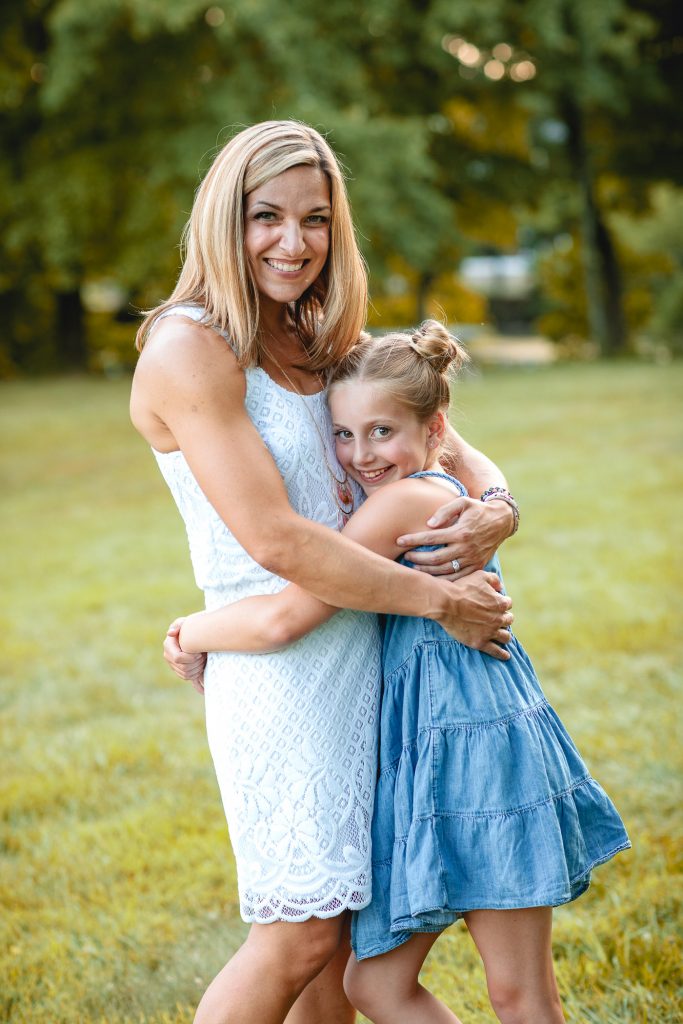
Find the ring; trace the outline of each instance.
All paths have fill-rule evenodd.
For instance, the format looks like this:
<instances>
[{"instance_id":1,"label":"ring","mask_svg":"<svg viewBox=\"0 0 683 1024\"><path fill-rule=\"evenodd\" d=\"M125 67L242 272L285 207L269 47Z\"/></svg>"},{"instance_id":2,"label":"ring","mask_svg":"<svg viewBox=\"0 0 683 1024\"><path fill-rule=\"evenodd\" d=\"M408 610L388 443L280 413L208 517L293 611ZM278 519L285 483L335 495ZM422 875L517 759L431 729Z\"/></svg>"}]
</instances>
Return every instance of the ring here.
<instances>
[{"instance_id":1,"label":"ring","mask_svg":"<svg viewBox=\"0 0 683 1024\"><path fill-rule=\"evenodd\" d=\"M459 572L461 567L459 560L456 558L451 561L451 564L455 573Z\"/></svg>"}]
</instances>

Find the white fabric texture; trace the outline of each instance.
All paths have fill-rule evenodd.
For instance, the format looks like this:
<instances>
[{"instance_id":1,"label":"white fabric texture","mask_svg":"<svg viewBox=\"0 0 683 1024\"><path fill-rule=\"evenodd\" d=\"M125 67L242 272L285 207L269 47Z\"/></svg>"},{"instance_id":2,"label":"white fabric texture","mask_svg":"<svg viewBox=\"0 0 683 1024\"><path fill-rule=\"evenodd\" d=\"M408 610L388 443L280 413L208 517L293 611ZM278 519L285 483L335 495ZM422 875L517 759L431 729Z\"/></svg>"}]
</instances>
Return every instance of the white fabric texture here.
<instances>
[{"instance_id":1,"label":"white fabric texture","mask_svg":"<svg viewBox=\"0 0 683 1024\"><path fill-rule=\"evenodd\" d=\"M359 909L370 901L370 832L376 768L377 718L381 677L379 633L376 616L343 610L327 623L283 651L262 655L226 653L210 654L204 678L207 732L236 860L242 918L247 922L295 921L338 915L346 908ZM301 397L280 387L260 368L246 370L246 409L274 459L285 482L291 505L301 515L337 530L338 518L331 479L322 454L323 437L331 466L337 467L325 393ZM196 581L205 594L206 607L211 610L250 595L277 593L287 582L261 568L241 547L205 497L180 452L153 453L185 522ZM170 312L200 319L203 312L197 307L176 307ZM319 426L316 431L305 404Z\"/></svg>"}]
</instances>

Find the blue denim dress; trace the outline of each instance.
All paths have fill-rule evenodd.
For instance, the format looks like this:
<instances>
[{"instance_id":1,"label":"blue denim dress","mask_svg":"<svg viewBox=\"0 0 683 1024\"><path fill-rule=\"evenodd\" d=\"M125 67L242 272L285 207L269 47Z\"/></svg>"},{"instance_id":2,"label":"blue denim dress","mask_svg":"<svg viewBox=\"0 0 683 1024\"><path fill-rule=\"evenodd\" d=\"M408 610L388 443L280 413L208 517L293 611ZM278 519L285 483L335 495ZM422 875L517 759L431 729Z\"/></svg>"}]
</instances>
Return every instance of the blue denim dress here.
<instances>
[{"instance_id":1,"label":"blue denim dress","mask_svg":"<svg viewBox=\"0 0 683 1024\"><path fill-rule=\"evenodd\" d=\"M630 846L623 823L605 791L591 776L559 719L545 697L527 655L514 637L508 646L510 661L499 661L455 641L436 623L427 619L387 616L384 622L379 768L372 831L372 903L353 916L352 943L358 960L387 952L407 941L414 932L438 932L469 910L556 906L573 900L588 888L591 869ZM496 558L486 568L501 575Z\"/></svg>"}]
</instances>

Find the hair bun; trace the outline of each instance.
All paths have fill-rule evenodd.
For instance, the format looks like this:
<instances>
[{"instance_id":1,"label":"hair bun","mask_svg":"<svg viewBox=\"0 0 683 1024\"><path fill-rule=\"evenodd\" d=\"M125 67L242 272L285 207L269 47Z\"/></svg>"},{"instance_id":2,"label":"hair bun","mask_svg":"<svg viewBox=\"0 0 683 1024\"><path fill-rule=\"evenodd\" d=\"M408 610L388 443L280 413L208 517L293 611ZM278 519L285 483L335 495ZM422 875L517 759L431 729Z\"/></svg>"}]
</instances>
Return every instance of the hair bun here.
<instances>
[{"instance_id":1,"label":"hair bun","mask_svg":"<svg viewBox=\"0 0 683 1024\"><path fill-rule=\"evenodd\" d=\"M464 349L458 341L442 324L435 320L426 320L420 326L410 337L410 345L417 354L428 361L433 368L439 373L443 373L452 367L457 371L468 358Z\"/></svg>"}]
</instances>

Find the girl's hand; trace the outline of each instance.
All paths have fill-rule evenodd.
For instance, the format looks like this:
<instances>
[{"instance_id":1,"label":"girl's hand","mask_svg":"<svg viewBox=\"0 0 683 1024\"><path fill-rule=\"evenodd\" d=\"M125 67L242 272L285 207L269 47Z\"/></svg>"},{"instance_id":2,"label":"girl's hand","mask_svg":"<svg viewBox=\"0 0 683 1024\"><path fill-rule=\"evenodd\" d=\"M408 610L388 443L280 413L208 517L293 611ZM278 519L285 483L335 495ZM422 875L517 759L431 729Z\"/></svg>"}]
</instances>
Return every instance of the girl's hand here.
<instances>
[{"instance_id":1,"label":"girl's hand","mask_svg":"<svg viewBox=\"0 0 683 1024\"><path fill-rule=\"evenodd\" d=\"M468 497L458 497L439 508L427 523L430 528L424 532L407 535L398 538L397 545L409 549L425 545L446 545L435 552L406 552L406 558L422 571L451 580L456 580L484 567L490 560L502 542L510 536L514 527L513 511L505 502L493 500L484 502Z\"/></svg>"},{"instance_id":2,"label":"girl's hand","mask_svg":"<svg viewBox=\"0 0 683 1024\"><path fill-rule=\"evenodd\" d=\"M204 694L203 676L206 663L206 654L189 654L181 650L178 639L184 617L179 617L169 625L163 645L163 656L169 666L183 680L190 681L197 692Z\"/></svg>"}]
</instances>

